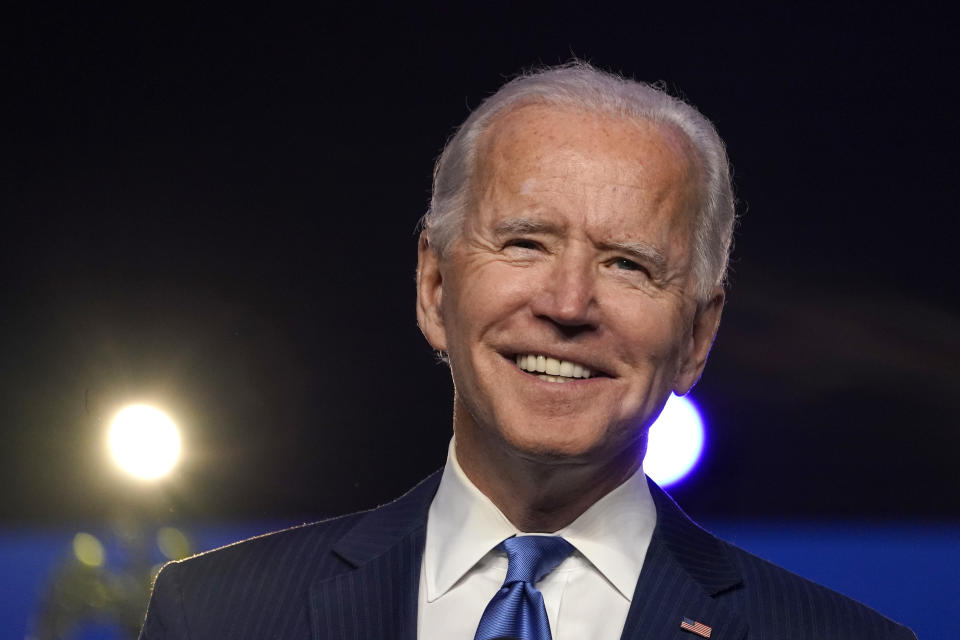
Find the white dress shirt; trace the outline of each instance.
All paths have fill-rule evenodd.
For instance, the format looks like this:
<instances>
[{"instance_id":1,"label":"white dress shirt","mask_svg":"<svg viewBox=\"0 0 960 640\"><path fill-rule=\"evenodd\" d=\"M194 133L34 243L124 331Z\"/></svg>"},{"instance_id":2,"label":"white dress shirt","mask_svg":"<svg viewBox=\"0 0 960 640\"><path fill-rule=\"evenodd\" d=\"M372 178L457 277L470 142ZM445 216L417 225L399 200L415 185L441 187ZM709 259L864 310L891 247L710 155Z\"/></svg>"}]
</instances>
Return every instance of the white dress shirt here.
<instances>
[{"instance_id":1,"label":"white dress shirt","mask_svg":"<svg viewBox=\"0 0 960 640\"><path fill-rule=\"evenodd\" d=\"M554 640L619 640L656 522L656 510L641 468L620 486L608 493L568 526L552 534L564 537L577 550L535 586L542 592ZM483 611L506 577L507 555L493 548L512 535L523 534L467 477L456 460L455 443L452 439L439 488L429 510L419 589L418 616L418 640L473 640Z\"/></svg>"}]
</instances>

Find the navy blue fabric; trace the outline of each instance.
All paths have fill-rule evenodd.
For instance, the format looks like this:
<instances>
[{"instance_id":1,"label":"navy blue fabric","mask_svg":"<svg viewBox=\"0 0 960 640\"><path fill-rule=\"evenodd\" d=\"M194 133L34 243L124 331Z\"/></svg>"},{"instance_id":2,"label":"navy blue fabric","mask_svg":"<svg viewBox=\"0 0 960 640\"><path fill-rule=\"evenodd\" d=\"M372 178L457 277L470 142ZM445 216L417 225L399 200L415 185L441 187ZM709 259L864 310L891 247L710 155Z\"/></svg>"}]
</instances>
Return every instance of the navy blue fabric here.
<instances>
[{"instance_id":1,"label":"navy blue fabric","mask_svg":"<svg viewBox=\"0 0 960 640\"><path fill-rule=\"evenodd\" d=\"M270 534L166 565L155 582L141 640L203 639L366 640L416 640L417 597L428 509L441 477L437 472L400 499L380 508ZM633 597L622 638L626 640L697 640L695 636L679 627L683 617L712 627L711 640L915 640L912 632L851 599L806 580L716 538L694 524L657 485L649 483L659 519Z\"/></svg>"},{"instance_id":2,"label":"navy blue fabric","mask_svg":"<svg viewBox=\"0 0 960 640\"><path fill-rule=\"evenodd\" d=\"M493 597L483 613L474 640L495 640L505 638L517 640L553 640L542 594L534 586L572 553L573 548L564 538L553 536L521 536L509 538L496 547L508 554L508 570L503 586Z\"/></svg>"}]
</instances>

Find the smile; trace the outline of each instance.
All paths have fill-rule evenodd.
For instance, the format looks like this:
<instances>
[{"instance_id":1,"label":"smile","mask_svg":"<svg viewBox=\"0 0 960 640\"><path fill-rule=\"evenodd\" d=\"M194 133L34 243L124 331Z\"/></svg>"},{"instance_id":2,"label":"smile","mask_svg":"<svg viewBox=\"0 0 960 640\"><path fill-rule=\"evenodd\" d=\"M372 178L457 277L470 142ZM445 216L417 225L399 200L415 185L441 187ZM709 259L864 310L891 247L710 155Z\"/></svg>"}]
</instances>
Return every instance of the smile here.
<instances>
[{"instance_id":1,"label":"smile","mask_svg":"<svg viewBox=\"0 0 960 640\"><path fill-rule=\"evenodd\" d=\"M543 380L550 382L564 383L574 379L586 379L594 375L590 369L578 363L535 354L518 354L515 359L517 365L520 369L532 374Z\"/></svg>"}]
</instances>

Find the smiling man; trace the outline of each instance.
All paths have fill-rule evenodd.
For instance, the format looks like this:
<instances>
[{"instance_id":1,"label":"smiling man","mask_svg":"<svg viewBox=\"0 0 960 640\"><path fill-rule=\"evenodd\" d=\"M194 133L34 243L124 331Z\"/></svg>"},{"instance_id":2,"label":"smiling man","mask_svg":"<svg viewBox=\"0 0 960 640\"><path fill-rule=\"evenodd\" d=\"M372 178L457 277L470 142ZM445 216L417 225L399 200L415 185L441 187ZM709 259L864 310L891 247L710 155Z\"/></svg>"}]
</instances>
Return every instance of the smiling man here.
<instances>
[{"instance_id":1,"label":"smiling man","mask_svg":"<svg viewBox=\"0 0 960 640\"><path fill-rule=\"evenodd\" d=\"M431 243L432 219L420 241L418 316L420 325L433 348L448 354L455 387L454 420L456 458L469 480L515 524L529 531L557 531L636 472L643 456L646 433L671 392L687 393L701 373L719 320L724 293L718 285L699 301L694 281L692 231L698 199L697 165L694 151L671 126L586 112L581 109L535 103L516 107L496 119L480 144L477 172L470 195L470 213L450 246L436 247Z\"/></svg>"},{"instance_id":2,"label":"smiling man","mask_svg":"<svg viewBox=\"0 0 960 640\"><path fill-rule=\"evenodd\" d=\"M857 603L760 560L696 527L641 471L647 432L671 393L687 393L702 373L720 318L724 297L723 282L735 214L725 150L712 125L693 108L652 87L575 64L518 77L478 107L448 144L436 168L433 197L419 244L416 317L427 340L449 362L454 384L453 435L445 467L402 498L378 509L273 534L166 566L157 580L142 638L401 638L483 640L518 637L525 640L713 638L908 639L913 633Z\"/></svg>"}]
</instances>

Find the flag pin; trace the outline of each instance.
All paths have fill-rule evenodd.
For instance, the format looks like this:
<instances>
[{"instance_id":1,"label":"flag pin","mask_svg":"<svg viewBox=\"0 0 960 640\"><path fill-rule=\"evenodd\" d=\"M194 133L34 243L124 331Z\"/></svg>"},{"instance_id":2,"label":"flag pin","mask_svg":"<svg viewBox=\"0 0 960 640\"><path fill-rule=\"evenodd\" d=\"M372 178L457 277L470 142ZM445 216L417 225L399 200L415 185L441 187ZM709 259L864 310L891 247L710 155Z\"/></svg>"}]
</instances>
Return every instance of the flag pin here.
<instances>
[{"instance_id":1,"label":"flag pin","mask_svg":"<svg viewBox=\"0 0 960 640\"><path fill-rule=\"evenodd\" d=\"M709 638L712 632L712 628L700 622L684 617L681 620L680 627L684 630L689 631L704 638Z\"/></svg>"}]
</instances>

